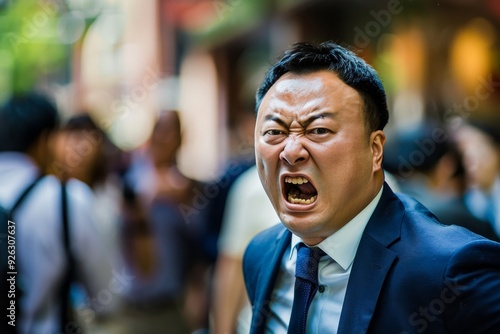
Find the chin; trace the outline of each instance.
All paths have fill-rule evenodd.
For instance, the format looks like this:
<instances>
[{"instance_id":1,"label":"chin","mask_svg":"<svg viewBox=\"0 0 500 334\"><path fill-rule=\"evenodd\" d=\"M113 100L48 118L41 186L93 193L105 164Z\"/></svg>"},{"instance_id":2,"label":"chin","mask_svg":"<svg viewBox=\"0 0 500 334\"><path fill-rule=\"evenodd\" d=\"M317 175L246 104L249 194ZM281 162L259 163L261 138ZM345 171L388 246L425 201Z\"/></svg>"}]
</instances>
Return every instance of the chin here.
<instances>
[{"instance_id":1,"label":"chin","mask_svg":"<svg viewBox=\"0 0 500 334\"><path fill-rule=\"evenodd\" d=\"M307 235L319 231L321 227L311 222L315 220L305 217L301 218L297 217L291 217L287 215L282 218L282 222L287 228L293 232L298 235Z\"/></svg>"}]
</instances>

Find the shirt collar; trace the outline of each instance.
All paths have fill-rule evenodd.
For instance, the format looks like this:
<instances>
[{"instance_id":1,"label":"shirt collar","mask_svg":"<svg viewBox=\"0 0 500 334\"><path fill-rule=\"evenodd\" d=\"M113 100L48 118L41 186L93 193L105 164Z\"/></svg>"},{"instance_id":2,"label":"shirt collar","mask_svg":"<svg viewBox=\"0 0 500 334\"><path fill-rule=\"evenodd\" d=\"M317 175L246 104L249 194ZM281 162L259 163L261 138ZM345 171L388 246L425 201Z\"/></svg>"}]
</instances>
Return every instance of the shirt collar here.
<instances>
[{"instance_id":1,"label":"shirt collar","mask_svg":"<svg viewBox=\"0 0 500 334\"><path fill-rule=\"evenodd\" d=\"M364 230L380 199L384 188L382 186L377 194L373 199L363 210L344 226L339 230L321 242L318 246L321 249L335 261L346 271L352 264ZM291 258L297 245L302 242L301 238L292 233L290 257Z\"/></svg>"}]
</instances>

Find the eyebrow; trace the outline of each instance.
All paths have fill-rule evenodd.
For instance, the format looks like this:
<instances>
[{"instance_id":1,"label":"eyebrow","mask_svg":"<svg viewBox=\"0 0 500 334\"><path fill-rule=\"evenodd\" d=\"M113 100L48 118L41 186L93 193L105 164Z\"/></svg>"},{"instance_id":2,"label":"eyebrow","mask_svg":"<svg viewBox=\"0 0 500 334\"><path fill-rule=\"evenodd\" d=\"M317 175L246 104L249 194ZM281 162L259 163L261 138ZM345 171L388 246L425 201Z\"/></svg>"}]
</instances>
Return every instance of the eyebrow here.
<instances>
[{"instance_id":1,"label":"eyebrow","mask_svg":"<svg viewBox=\"0 0 500 334\"><path fill-rule=\"evenodd\" d=\"M279 124L284 127L287 127L287 125L282 119L277 116L273 114L267 114L269 115L265 115L264 119L266 122L269 121L273 121Z\"/></svg>"},{"instance_id":2,"label":"eyebrow","mask_svg":"<svg viewBox=\"0 0 500 334\"><path fill-rule=\"evenodd\" d=\"M325 112L313 115L312 115L306 119L302 122L301 123L302 126L305 127L309 126L311 123L318 119L325 118L329 118L333 119L336 117L336 113L330 112Z\"/></svg>"},{"instance_id":3,"label":"eyebrow","mask_svg":"<svg viewBox=\"0 0 500 334\"><path fill-rule=\"evenodd\" d=\"M330 118L332 119L336 117L336 113L330 112L325 112L313 115L312 115L300 123L303 127L307 127L308 126L313 122L318 119L325 118ZM287 125L283 120L274 114L269 114L271 115L266 115L264 118L265 121L273 121L279 124L284 127L288 126Z\"/></svg>"}]
</instances>

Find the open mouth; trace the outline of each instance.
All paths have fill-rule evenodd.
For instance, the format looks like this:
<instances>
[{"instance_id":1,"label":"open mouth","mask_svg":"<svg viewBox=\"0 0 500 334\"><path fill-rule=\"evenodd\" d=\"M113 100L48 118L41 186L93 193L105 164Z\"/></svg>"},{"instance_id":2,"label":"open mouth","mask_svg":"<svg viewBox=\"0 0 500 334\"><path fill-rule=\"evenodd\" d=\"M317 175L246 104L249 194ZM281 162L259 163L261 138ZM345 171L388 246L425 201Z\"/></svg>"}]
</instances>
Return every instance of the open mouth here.
<instances>
[{"instance_id":1,"label":"open mouth","mask_svg":"<svg viewBox=\"0 0 500 334\"><path fill-rule=\"evenodd\" d=\"M293 204L302 204L304 205L311 204L316 201L317 197L317 191L313 185L305 178L300 176L298 177L294 177L286 176L284 180L285 192L285 197L287 201Z\"/></svg>"}]
</instances>

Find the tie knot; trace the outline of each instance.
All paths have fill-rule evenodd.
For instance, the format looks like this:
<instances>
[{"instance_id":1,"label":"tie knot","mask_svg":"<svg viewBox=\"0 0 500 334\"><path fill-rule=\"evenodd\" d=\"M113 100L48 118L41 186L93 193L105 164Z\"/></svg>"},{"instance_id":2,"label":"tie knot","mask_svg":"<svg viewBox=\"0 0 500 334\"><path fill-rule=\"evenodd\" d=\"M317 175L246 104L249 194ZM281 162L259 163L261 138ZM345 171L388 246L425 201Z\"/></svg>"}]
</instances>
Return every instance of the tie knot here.
<instances>
[{"instance_id":1,"label":"tie knot","mask_svg":"<svg viewBox=\"0 0 500 334\"><path fill-rule=\"evenodd\" d=\"M297 255L296 272L295 276L309 281L314 284L318 285L318 266L321 256L326 254L318 247L311 248L302 243L297 246Z\"/></svg>"}]
</instances>

